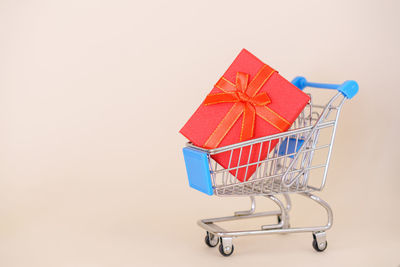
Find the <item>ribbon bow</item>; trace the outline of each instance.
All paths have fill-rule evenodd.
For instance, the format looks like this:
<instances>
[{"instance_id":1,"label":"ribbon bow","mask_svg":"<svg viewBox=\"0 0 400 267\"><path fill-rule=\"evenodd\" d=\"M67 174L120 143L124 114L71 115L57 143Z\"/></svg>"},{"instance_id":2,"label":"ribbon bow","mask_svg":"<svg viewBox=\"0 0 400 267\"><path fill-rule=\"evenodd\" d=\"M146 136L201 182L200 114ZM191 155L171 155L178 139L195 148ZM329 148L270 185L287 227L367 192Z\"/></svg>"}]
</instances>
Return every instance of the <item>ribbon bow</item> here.
<instances>
[{"instance_id":1,"label":"ribbon bow","mask_svg":"<svg viewBox=\"0 0 400 267\"><path fill-rule=\"evenodd\" d=\"M204 101L204 105L210 105L222 103L234 103L234 104L210 136L204 145L206 148L213 148L217 147L239 118L243 114L242 124L240 137L240 141L250 140L254 135L255 120L256 114L282 132L286 130L291 126L289 122L271 109L267 105L271 103L271 99L266 92L259 93L259 91L269 78L275 71L267 65L264 65L256 75L253 80L249 83L249 75L241 72L237 72L236 79L236 83L234 84L222 77L215 86L223 91L222 93L209 94Z\"/></svg>"}]
</instances>

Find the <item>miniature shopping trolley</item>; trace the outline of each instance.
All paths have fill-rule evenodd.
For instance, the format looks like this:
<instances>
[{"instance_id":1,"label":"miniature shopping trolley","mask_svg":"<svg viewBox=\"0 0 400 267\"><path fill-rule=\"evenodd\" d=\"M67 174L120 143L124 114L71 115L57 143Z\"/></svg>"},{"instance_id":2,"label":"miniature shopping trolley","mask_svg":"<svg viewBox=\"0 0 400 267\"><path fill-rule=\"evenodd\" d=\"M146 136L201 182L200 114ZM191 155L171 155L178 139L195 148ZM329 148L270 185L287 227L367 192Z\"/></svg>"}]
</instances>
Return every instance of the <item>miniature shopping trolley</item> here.
<instances>
[{"instance_id":1,"label":"miniature shopping trolley","mask_svg":"<svg viewBox=\"0 0 400 267\"><path fill-rule=\"evenodd\" d=\"M325 185L339 114L346 99L352 98L358 91L358 84L354 81L347 81L340 85L332 84L311 83L302 77L297 77L291 82L302 90L308 87L330 89L337 90L330 96L324 91L315 90L310 96L310 101L293 124L289 131L246 141L223 147L212 149L206 149L197 147L190 143L183 149L185 163L190 186L209 195L238 197L243 196L249 196L251 200L251 206L249 210L236 212L231 216L199 220L198 225L206 230L205 243L210 247L216 247L220 242L219 249L220 253L225 256L231 255L234 250L232 239L239 236L285 233L312 232L313 238L312 247L317 251L324 251L327 246L326 235L325 231L331 228L333 219L332 211L328 203L310 192L321 191ZM293 192L313 200L324 208L327 213L327 224L322 226L300 227L291 227L289 220L289 212L292 206L290 196ZM227 231L216 223L264 216L277 216L277 224L262 225L259 229L233 231ZM230 158L235 153L240 153L245 149L249 149L255 153L259 153L258 161L241 162L231 165L230 159L228 168L223 168L211 158L220 153L230 153ZM262 196L270 199L278 205L279 210L262 212L256 212L255 196ZM234 174L234 170L249 168L256 165L256 170L248 180L240 181ZM260 159L261 149L268 149L267 158ZM314 103L315 99L325 99L327 104Z\"/></svg>"}]
</instances>

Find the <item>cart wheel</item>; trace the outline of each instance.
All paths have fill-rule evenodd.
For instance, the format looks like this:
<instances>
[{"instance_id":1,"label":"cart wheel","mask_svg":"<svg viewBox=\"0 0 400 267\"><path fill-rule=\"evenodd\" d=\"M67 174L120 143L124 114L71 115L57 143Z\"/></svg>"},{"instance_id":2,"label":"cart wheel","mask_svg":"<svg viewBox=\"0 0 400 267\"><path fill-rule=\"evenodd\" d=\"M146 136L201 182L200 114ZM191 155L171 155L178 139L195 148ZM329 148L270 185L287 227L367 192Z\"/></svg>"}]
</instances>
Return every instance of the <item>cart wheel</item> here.
<instances>
[{"instance_id":1,"label":"cart wheel","mask_svg":"<svg viewBox=\"0 0 400 267\"><path fill-rule=\"evenodd\" d=\"M208 232L207 231L205 238L205 242L209 247L213 247L217 246L217 245L219 242L219 237L218 239L215 235Z\"/></svg>"},{"instance_id":2,"label":"cart wheel","mask_svg":"<svg viewBox=\"0 0 400 267\"><path fill-rule=\"evenodd\" d=\"M222 241L219 246L219 251L221 254L222 255L226 257L232 255L232 254L234 251L234 247L233 245L229 246L227 246L224 248Z\"/></svg>"},{"instance_id":3,"label":"cart wheel","mask_svg":"<svg viewBox=\"0 0 400 267\"><path fill-rule=\"evenodd\" d=\"M315 238L314 239L312 243L313 248L318 252L320 252L324 251L327 247L327 241L323 242L319 244L317 242Z\"/></svg>"}]
</instances>

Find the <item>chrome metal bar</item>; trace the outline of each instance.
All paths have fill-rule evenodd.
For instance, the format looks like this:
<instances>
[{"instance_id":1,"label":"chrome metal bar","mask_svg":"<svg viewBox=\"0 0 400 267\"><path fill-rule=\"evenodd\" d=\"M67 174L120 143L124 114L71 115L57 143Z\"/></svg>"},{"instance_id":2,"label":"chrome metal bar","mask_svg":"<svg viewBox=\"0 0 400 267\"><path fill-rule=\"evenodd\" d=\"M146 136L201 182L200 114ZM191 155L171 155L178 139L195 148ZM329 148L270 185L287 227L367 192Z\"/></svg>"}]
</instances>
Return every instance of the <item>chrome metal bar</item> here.
<instances>
[{"instance_id":1,"label":"chrome metal bar","mask_svg":"<svg viewBox=\"0 0 400 267\"><path fill-rule=\"evenodd\" d=\"M335 138L338 120L340 114L341 108L345 101L345 98L343 98L338 107L336 115L335 123L333 127L333 131L332 132L330 145L326 161L326 166L323 177L322 183L320 189L323 190L321 189L325 186L327 173L330 161L331 154Z\"/></svg>"},{"instance_id":2,"label":"chrome metal bar","mask_svg":"<svg viewBox=\"0 0 400 267\"><path fill-rule=\"evenodd\" d=\"M255 179L240 183L241 185L245 185L250 184L256 181L265 180L265 177L260 177L262 178ZM324 168L327 166L323 164L320 165L313 166L306 168L302 169L305 170L310 170L320 168ZM274 175L268 176L268 178L274 178L279 177L282 175L280 174L276 174ZM231 184L233 185L226 185L223 187L229 188L227 187L236 186L236 184L235 184ZM299 170L293 170L289 173L294 173L299 172Z\"/></svg>"},{"instance_id":3,"label":"chrome metal bar","mask_svg":"<svg viewBox=\"0 0 400 267\"><path fill-rule=\"evenodd\" d=\"M220 217L205 219L198 221L205 224L208 224L220 222L232 221L244 219L259 217L272 216L280 215L281 214L280 210L275 210L277 211L273 211L259 212L248 215L236 216L235 215L231 216Z\"/></svg>"},{"instance_id":4,"label":"chrome metal bar","mask_svg":"<svg viewBox=\"0 0 400 267\"><path fill-rule=\"evenodd\" d=\"M326 225L321 227L323 229L315 231L323 231L327 230L331 228L333 223L333 213L331 208L327 202L323 200L319 197L310 193L306 192L302 193L300 193L300 194L309 198L313 200L320 205L326 210L327 214L327 223Z\"/></svg>"},{"instance_id":5,"label":"chrome metal bar","mask_svg":"<svg viewBox=\"0 0 400 267\"><path fill-rule=\"evenodd\" d=\"M333 220L333 216L332 211L330 207L327 202L316 196L312 194L308 193L302 193L302 195L313 200L318 204L322 206L327 212L327 224L320 226L305 227L301 227L274 229L270 228L263 230L258 230L254 229L238 231L228 231L214 224L218 222L231 221L242 219L246 219L265 216L281 215L281 211L276 211L257 213L245 216L231 216L215 218L199 220L198 225L207 231L217 236L222 237L235 237L253 235L275 234L278 233L290 233L313 232L319 232L329 230L332 226ZM271 197L268 198L272 199Z\"/></svg>"},{"instance_id":6,"label":"chrome metal bar","mask_svg":"<svg viewBox=\"0 0 400 267\"><path fill-rule=\"evenodd\" d=\"M286 210L282 202L276 197L272 195L268 196L265 197L267 197L273 201L279 206L281 214L281 220L278 224L266 225L262 225L261 228L262 230L266 230L280 228L281 228L288 225L287 224L286 219L287 221L287 215Z\"/></svg>"},{"instance_id":7,"label":"chrome metal bar","mask_svg":"<svg viewBox=\"0 0 400 267\"><path fill-rule=\"evenodd\" d=\"M195 148L196 149L207 153L211 155L216 154L235 149L256 143L264 142L280 138L281 137L285 137L306 131L313 129L314 126L308 126L308 127L297 129L291 130L284 132L276 134L258 138L226 146L218 148L212 149L207 149L196 146L190 143L186 143L186 146ZM335 121L328 121L326 122L320 123L317 127L318 129L322 129L334 125Z\"/></svg>"},{"instance_id":8,"label":"chrome metal bar","mask_svg":"<svg viewBox=\"0 0 400 267\"><path fill-rule=\"evenodd\" d=\"M325 116L328 110L330 105L340 96L344 98L340 92L339 92L331 99L322 113L316 123L312 128L311 131L305 139L304 143L296 154L293 160L289 166L286 172L283 176L283 180L285 184L285 186L289 186L291 185L293 181L287 181L287 175L292 167L293 167L295 163L299 157L301 151L305 148L305 144L307 144L311 139L314 133L318 128L317 126L325 119ZM336 124L336 119L335 122Z\"/></svg>"},{"instance_id":9,"label":"chrome metal bar","mask_svg":"<svg viewBox=\"0 0 400 267\"><path fill-rule=\"evenodd\" d=\"M251 202L251 206L250 210L240 211L235 212L234 215L237 216L241 216L250 215L254 213L255 211L256 206L255 202L255 198L254 196L250 196Z\"/></svg>"},{"instance_id":10,"label":"chrome metal bar","mask_svg":"<svg viewBox=\"0 0 400 267\"><path fill-rule=\"evenodd\" d=\"M238 169L243 168L247 166L257 165L258 164L270 161L275 161L278 159L283 159L288 157L289 156L295 155L295 153L291 153L289 154L272 158L250 163L246 165L243 165L230 168L223 169L215 171L212 171L212 173L216 173L229 172L229 171ZM305 153L322 149L327 148L330 146L328 145L323 145L318 147L309 149L304 149L301 153ZM299 154L300 152L300 151L298 152Z\"/></svg>"},{"instance_id":11,"label":"chrome metal bar","mask_svg":"<svg viewBox=\"0 0 400 267\"><path fill-rule=\"evenodd\" d=\"M289 194L285 193L283 193L283 195L286 201L286 210L288 213L291 209L292 203L291 205L291 200L289 196Z\"/></svg>"}]
</instances>

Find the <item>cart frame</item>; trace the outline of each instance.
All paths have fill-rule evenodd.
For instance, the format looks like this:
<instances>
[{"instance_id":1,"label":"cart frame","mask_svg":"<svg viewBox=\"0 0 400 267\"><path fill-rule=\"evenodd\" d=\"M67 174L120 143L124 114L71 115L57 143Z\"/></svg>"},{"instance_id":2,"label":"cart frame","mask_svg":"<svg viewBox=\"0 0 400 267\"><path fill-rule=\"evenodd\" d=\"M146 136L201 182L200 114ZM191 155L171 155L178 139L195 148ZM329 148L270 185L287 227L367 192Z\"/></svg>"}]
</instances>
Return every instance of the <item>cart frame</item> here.
<instances>
[{"instance_id":1,"label":"cart frame","mask_svg":"<svg viewBox=\"0 0 400 267\"><path fill-rule=\"evenodd\" d=\"M323 251L327 248L326 231L332 227L333 219L333 213L328 203L312 193L314 191L320 191L324 188L338 121L341 109L346 99L352 98L358 91L358 83L350 80L340 84L309 83L304 77L297 77L291 82L302 90L306 87L329 89L334 89L338 91L324 106L314 105L311 100L289 131L214 149L206 149L197 147L189 142L184 150L185 160L190 186L210 195L214 194L218 196L249 196L251 200L251 206L249 210L235 212L233 216L204 219L198 221L198 225L207 231L205 241L208 246L215 247L220 242L219 251L224 257L232 254L234 250L232 239L236 237L254 235L289 233L312 232L313 236L313 248L317 251ZM289 213L292 206L289 194L294 193L303 196L314 201L325 209L327 216L327 221L325 225L305 227L291 227ZM235 231L230 231L221 227L216 223L261 217L266 216L277 216L278 224L263 225L258 229ZM262 212L256 212L255 196L262 196L268 198L278 206L278 210ZM213 162L212 156L221 153L230 153L229 168L223 168ZM236 179L238 171L245 168L246 172L253 167L257 169L249 180L240 182ZM311 185L309 181L310 173L315 169L322 169L322 173L317 186ZM324 129L330 129L330 140L324 145L318 144L320 132ZM313 164L314 154L325 149L324 159L326 163L317 165ZM244 148L250 148L249 160L241 165L241 153ZM188 153L194 153L203 158L202 163L193 165L191 157ZM253 149L259 149L258 161L250 163L250 155ZM267 159L260 159L263 144L268 144ZM232 156L235 152L240 151L239 157L236 164L231 165ZM333 119L328 121L327 118L332 115L332 111L336 112ZM275 148L270 150L271 142L277 142ZM276 195L282 195L286 201L281 201ZM321 109L321 113L313 110L317 108ZM236 170L236 176L231 173ZM304 110L309 110L307 115Z\"/></svg>"}]
</instances>

